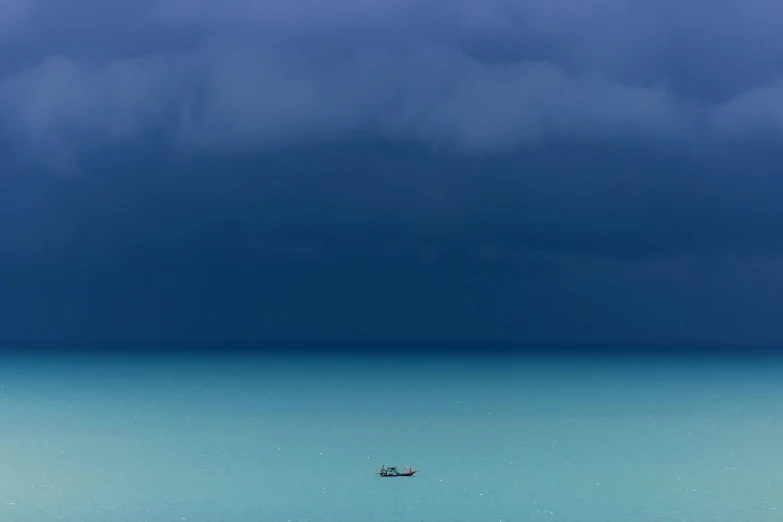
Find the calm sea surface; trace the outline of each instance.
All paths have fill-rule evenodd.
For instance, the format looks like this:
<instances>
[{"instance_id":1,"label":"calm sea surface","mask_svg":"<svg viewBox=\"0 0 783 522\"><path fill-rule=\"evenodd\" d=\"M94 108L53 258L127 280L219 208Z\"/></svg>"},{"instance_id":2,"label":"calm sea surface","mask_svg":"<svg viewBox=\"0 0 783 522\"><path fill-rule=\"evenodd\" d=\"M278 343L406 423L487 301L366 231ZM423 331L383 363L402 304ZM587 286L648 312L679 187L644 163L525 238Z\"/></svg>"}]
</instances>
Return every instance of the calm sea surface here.
<instances>
[{"instance_id":1,"label":"calm sea surface","mask_svg":"<svg viewBox=\"0 0 783 522\"><path fill-rule=\"evenodd\" d=\"M419 359L407 356L387 359L237 358L44 359L39 361L5 358L0 364L0 520L12 522L337 521L513 521L646 522L665 521L746 522L783 520L783 372L774 364L728 362L707 364L691 361L559 362L521 359ZM410 465L422 471L413 478L379 478L371 472L383 465Z\"/></svg>"}]
</instances>

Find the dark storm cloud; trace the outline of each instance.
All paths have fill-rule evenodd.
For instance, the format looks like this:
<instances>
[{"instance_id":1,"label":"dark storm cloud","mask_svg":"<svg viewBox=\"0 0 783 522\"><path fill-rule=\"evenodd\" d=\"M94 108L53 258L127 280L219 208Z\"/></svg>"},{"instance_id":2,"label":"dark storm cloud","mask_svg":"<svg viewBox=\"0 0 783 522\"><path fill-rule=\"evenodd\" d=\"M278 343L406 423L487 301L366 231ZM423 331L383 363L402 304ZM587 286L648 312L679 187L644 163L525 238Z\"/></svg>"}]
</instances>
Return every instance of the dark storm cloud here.
<instances>
[{"instance_id":1,"label":"dark storm cloud","mask_svg":"<svg viewBox=\"0 0 783 522\"><path fill-rule=\"evenodd\" d=\"M72 166L82 152L162 127L182 146L246 150L348 138L359 132L374 132L385 138L474 153L499 152L552 139L612 140L621 137L686 142L778 133L781 119L775 103L778 87L781 7L772 2L652 2L611 0L540 2L336 1L252 2L248 0L107 2L83 0L69 7L50 1L2 3L4 44L0 107L5 128L19 150L60 167Z\"/></svg>"},{"instance_id":2,"label":"dark storm cloud","mask_svg":"<svg viewBox=\"0 0 783 522\"><path fill-rule=\"evenodd\" d=\"M778 216L769 194L777 187L763 156L748 148L756 163L740 173L746 158L725 162L726 147L750 139L778 140L781 117L778 108L781 7L772 2L654 2L609 0L544 2L336 1L297 0L290 2L158 0L71 3L7 0L2 5L0 80L1 162L4 171L44 168L58 172L92 169L92 175L113 171L131 155L150 156L136 170L166 170L142 145L161 147L176 154L239 153L251 155L372 139L433 152L445 161L416 165L397 160L395 166L419 173L407 175L386 167L384 176L370 176L386 190L345 196L370 167L299 162L301 169L321 168L327 181L317 186L350 206L416 208L428 214L406 214L414 223L440 221L442 230L461 224L465 214L494 215L484 228L511 223L499 236L512 236L550 249L564 241L589 250L675 250L690 242L693 248L763 236ZM67 204L56 188L37 189L38 208L25 207L13 194L4 212L19 225L3 235L3 242L16 244L36 229L56 245L81 218L72 217L61 207L88 208L96 203ZM467 170L450 153L477 158ZM187 194L189 179L161 179L160 184L178 183ZM432 178L432 171L450 171L454 174ZM114 161L95 161L95 155L112 156ZM627 154L644 148L644 159ZM337 180L338 169L353 172ZM108 187L101 197L117 198ZM235 168L254 168L248 160ZM476 192L492 200L476 201Z\"/></svg>"},{"instance_id":3,"label":"dark storm cloud","mask_svg":"<svg viewBox=\"0 0 783 522\"><path fill-rule=\"evenodd\" d=\"M782 307L778 270L783 243L781 152L783 77L783 5L773 1L577 0L522 1L344 0L329 1L79 0L74 2L0 0L0 323L18 339L74 339L219 339L229 331L235 339L369 337L394 333L399 338L527 340L766 340L783 338L771 312Z\"/></svg>"}]
</instances>

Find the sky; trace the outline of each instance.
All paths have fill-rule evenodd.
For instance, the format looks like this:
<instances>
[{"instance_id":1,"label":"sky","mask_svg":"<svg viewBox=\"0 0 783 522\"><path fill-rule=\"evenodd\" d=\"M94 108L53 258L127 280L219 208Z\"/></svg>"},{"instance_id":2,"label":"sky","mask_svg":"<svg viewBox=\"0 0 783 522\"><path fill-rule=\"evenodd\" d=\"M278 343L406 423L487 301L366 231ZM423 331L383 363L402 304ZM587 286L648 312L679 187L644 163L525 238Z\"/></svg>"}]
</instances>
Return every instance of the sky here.
<instances>
[{"instance_id":1,"label":"sky","mask_svg":"<svg viewBox=\"0 0 783 522\"><path fill-rule=\"evenodd\" d=\"M783 233L783 147L783 4L769 0L531 0L354 0L273 2L265 0L0 0L0 343L422 343L783 343Z\"/></svg>"}]
</instances>

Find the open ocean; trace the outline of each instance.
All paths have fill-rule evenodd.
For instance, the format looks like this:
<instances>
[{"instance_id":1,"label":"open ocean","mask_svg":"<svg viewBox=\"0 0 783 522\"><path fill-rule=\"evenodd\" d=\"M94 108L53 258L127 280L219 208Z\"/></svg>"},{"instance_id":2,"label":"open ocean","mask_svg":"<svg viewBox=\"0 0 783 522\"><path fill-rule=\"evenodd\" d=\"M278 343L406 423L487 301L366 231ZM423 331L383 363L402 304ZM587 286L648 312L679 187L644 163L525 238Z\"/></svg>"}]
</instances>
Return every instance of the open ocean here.
<instances>
[{"instance_id":1,"label":"open ocean","mask_svg":"<svg viewBox=\"0 0 783 522\"><path fill-rule=\"evenodd\" d=\"M570 359L418 357L407 355L358 359L347 357L165 357L3 358L0 372L0 519L5 522L208 522L303 521L598 522L746 522L783 520L783 373L777 363L730 360L708 362L680 359L574 360ZM379 478L372 473L383 465L411 465L421 471L412 478Z\"/></svg>"}]
</instances>

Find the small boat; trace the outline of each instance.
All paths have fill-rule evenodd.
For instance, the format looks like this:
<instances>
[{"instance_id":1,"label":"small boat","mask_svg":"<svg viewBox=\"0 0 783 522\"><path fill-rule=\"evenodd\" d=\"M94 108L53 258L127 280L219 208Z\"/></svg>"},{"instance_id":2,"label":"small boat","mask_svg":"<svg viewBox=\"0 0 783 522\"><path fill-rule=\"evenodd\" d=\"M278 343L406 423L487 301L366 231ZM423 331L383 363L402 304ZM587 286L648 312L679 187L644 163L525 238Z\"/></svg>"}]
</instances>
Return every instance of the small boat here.
<instances>
[{"instance_id":1,"label":"small boat","mask_svg":"<svg viewBox=\"0 0 783 522\"><path fill-rule=\"evenodd\" d=\"M382 466L381 471L373 471L377 474L382 477L408 477L412 476L420 470L413 470L409 465L404 465L405 471L400 471L395 467L388 467Z\"/></svg>"}]
</instances>

